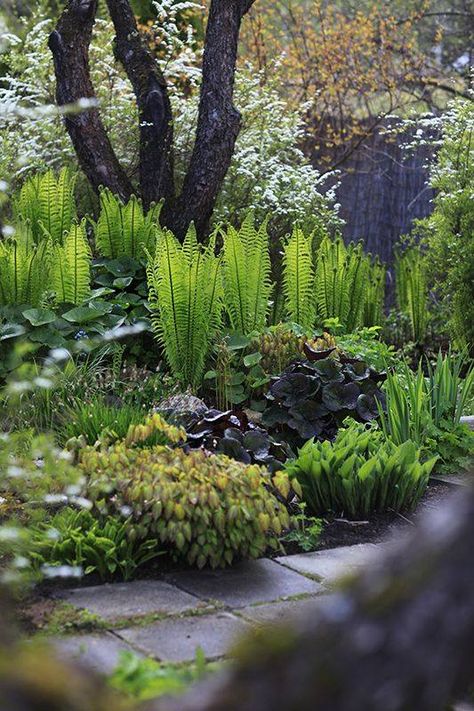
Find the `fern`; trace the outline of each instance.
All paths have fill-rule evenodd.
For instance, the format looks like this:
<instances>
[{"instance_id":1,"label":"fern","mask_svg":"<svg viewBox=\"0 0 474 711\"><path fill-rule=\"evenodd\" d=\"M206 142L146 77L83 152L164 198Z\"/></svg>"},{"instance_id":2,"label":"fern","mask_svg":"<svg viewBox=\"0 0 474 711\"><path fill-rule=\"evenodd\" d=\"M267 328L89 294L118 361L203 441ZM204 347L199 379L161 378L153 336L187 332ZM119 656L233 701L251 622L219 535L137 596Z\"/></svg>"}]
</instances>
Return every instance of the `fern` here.
<instances>
[{"instance_id":1,"label":"fern","mask_svg":"<svg viewBox=\"0 0 474 711\"><path fill-rule=\"evenodd\" d=\"M345 282L347 266L346 261L347 252L343 241L340 237L333 240L327 235L321 242L318 252L315 280L315 285L317 313L321 321L331 318L338 318L341 324L345 324L348 311L348 294Z\"/></svg>"},{"instance_id":2,"label":"fern","mask_svg":"<svg viewBox=\"0 0 474 711\"><path fill-rule=\"evenodd\" d=\"M19 194L13 203L13 209L17 221L28 221L31 226L33 239L37 244L44 238L51 237L55 243L62 243L65 232L69 230L76 216L76 210L74 194L75 184L75 179L66 167L56 176L52 169L43 174L38 174L28 179L22 187Z\"/></svg>"},{"instance_id":3,"label":"fern","mask_svg":"<svg viewBox=\"0 0 474 711\"><path fill-rule=\"evenodd\" d=\"M90 294L91 261L92 257L86 234L85 221L80 224L74 224L64 239L64 245L54 243L51 274L51 288L56 294L57 301L60 303L81 304Z\"/></svg>"},{"instance_id":4,"label":"fern","mask_svg":"<svg viewBox=\"0 0 474 711\"><path fill-rule=\"evenodd\" d=\"M361 243L346 247L341 237L333 239L326 235L321 242L317 255L317 262L315 280L315 287L318 317L321 322L333 318L338 319L346 332L353 332L368 322L373 325L372 321L381 322L383 315L385 269L378 260L373 265L370 256L365 254Z\"/></svg>"},{"instance_id":5,"label":"fern","mask_svg":"<svg viewBox=\"0 0 474 711\"><path fill-rule=\"evenodd\" d=\"M185 386L197 387L201 380L214 335L220 324L222 308L222 289L220 281L220 259L214 255L215 247L215 237L206 248L198 245L195 230L191 226L182 246L170 231L164 229L157 242L154 256L148 253L147 276L153 327L158 340L164 349L167 360L175 377Z\"/></svg>"},{"instance_id":6,"label":"fern","mask_svg":"<svg viewBox=\"0 0 474 711\"><path fill-rule=\"evenodd\" d=\"M367 284L370 268L370 258L364 254L361 243L357 245L350 244L347 249L346 256L345 275L343 288L347 291L347 312L345 320L345 325L348 332L353 332L363 324L363 315L366 298L367 288Z\"/></svg>"},{"instance_id":7,"label":"fern","mask_svg":"<svg viewBox=\"0 0 474 711\"><path fill-rule=\"evenodd\" d=\"M410 321L411 335L415 342L420 343L425 339L428 319L428 289L424 255L418 247L411 247L402 252L396 252L395 259L396 291L398 308L403 313L407 315Z\"/></svg>"},{"instance_id":8,"label":"fern","mask_svg":"<svg viewBox=\"0 0 474 711\"><path fill-rule=\"evenodd\" d=\"M51 240L44 239L37 248L32 242L30 225L20 225L14 237L4 241L0 241L0 304L5 305L15 305L28 304L36 307L40 302L42 295L47 289L50 270L51 252Z\"/></svg>"},{"instance_id":9,"label":"fern","mask_svg":"<svg viewBox=\"0 0 474 711\"><path fill-rule=\"evenodd\" d=\"M312 255L312 238L305 236L299 227L295 227L291 236L284 247L283 262L283 290L285 302L285 311L288 318L306 329L310 329L314 326L316 314L315 307L314 280L314 269Z\"/></svg>"},{"instance_id":10,"label":"fern","mask_svg":"<svg viewBox=\"0 0 474 711\"><path fill-rule=\"evenodd\" d=\"M259 228L255 230L253 214L249 213L245 219L239 231L230 226L224 236L223 264L224 304L232 328L245 334L264 328L270 304L269 300L272 288L272 283L270 277L271 268L266 220Z\"/></svg>"},{"instance_id":11,"label":"fern","mask_svg":"<svg viewBox=\"0 0 474 711\"><path fill-rule=\"evenodd\" d=\"M363 316L363 325L367 327L382 325L384 315L386 268L377 256L375 260L370 266L366 292Z\"/></svg>"},{"instance_id":12,"label":"fern","mask_svg":"<svg viewBox=\"0 0 474 711\"><path fill-rule=\"evenodd\" d=\"M161 204L153 206L145 215L140 199L134 196L125 204L116 196L107 189L102 189L100 195L100 214L99 219L95 226L95 241L98 252L103 256L109 258L117 258L125 256L138 260L142 259L147 251L152 252L155 246L158 221L161 208Z\"/></svg>"}]
</instances>

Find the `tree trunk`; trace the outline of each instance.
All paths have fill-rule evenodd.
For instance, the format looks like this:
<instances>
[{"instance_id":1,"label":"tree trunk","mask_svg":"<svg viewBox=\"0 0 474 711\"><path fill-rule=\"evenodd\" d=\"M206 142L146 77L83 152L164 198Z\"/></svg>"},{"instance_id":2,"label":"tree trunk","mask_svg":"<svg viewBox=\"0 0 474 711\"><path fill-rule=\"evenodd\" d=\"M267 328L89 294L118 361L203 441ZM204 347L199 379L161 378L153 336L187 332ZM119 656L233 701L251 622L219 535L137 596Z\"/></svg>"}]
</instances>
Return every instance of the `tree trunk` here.
<instances>
[{"instance_id":1,"label":"tree trunk","mask_svg":"<svg viewBox=\"0 0 474 711\"><path fill-rule=\"evenodd\" d=\"M162 221L182 240L190 223L194 222L201 239L206 235L216 199L230 164L240 127L240 114L232 104L239 34L242 19L256 0L211 0L206 35L203 63L203 73L195 144L181 194L176 198L174 194L173 155L173 123L170 103L165 80L156 62L141 40L129 0L106 0L116 33L115 52L125 69L136 96L140 119L140 193L146 207L153 201L165 200ZM57 101L61 105L94 96L88 65L88 53L98 0L69 0L68 5L50 38L50 47L53 54L57 84ZM126 200L134 189L119 164L101 121L98 110L94 109L66 119L66 127L72 139L81 166L96 192L102 184Z\"/></svg>"},{"instance_id":2,"label":"tree trunk","mask_svg":"<svg viewBox=\"0 0 474 711\"><path fill-rule=\"evenodd\" d=\"M183 237L189 224L194 221L199 236L206 233L217 196L230 164L241 123L241 115L232 103L240 24L243 16L254 2L238 0L211 0L206 34L198 122L195 143L189 167L184 180L182 192L175 206L171 206L171 210L165 208L164 222L179 238Z\"/></svg>"},{"instance_id":3,"label":"tree trunk","mask_svg":"<svg viewBox=\"0 0 474 711\"><path fill-rule=\"evenodd\" d=\"M56 97L59 106L74 104L85 98L95 98L89 70L89 47L97 9L97 0L69 0L68 6L62 15L55 30L49 37L49 46L53 55L57 82ZM124 199L128 199L132 193L132 186L126 174L122 169L114 152L97 108L65 116L65 125L73 143L81 167L93 187L97 192L100 186L105 186Z\"/></svg>"},{"instance_id":4,"label":"tree trunk","mask_svg":"<svg viewBox=\"0 0 474 711\"><path fill-rule=\"evenodd\" d=\"M125 69L134 90L139 111L140 133L140 192L146 208L163 198L171 200L174 196L173 152L173 118L165 79L153 57L141 40L135 19L128 0L106 0L116 33L115 52Z\"/></svg>"},{"instance_id":5,"label":"tree trunk","mask_svg":"<svg viewBox=\"0 0 474 711\"><path fill-rule=\"evenodd\" d=\"M474 678L471 654L474 647L474 492L470 491L430 517L408 542L389 554L372 570L367 572L333 596L319 612L290 629L280 628L266 630L241 648L240 656L233 667L200 686L194 687L184 699L156 702L152 708L157 711L259 711L414 711L446 711L448 704L464 693Z\"/></svg>"}]
</instances>

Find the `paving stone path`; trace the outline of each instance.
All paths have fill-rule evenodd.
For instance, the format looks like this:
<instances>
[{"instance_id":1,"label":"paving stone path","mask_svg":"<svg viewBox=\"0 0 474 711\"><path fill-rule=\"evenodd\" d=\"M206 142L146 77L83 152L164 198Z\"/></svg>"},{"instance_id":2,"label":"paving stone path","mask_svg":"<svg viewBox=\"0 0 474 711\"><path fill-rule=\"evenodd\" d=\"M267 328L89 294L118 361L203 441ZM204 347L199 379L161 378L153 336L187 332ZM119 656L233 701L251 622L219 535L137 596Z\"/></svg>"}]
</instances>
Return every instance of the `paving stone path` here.
<instances>
[{"instance_id":1,"label":"paving stone path","mask_svg":"<svg viewBox=\"0 0 474 711\"><path fill-rule=\"evenodd\" d=\"M192 661L199 646L209 660L226 657L235 640L243 633L258 625L281 621L308 614L328 599L336 579L361 569L375 560L381 549L380 545L364 544L298 555L244 562L225 570L182 571L167 575L161 580L111 584L65 590L56 594L59 599L80 609L85 609L96 616L100 629L91 634L69 635L52 640L60 654L79 659L99 672L108 673L116 666L121 651L126 650L162 661L174 663Z\"/></svg>"}]
</instances>

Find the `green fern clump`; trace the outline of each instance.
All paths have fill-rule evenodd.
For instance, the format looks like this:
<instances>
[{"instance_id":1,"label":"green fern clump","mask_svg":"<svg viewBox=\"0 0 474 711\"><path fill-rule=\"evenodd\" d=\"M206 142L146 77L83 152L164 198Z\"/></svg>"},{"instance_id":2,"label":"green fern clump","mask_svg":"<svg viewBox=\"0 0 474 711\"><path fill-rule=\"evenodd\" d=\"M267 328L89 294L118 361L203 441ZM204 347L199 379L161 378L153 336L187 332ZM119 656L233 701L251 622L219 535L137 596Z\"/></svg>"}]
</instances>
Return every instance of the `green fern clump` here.
<instances>
[{"instance_id":1,"label":"green fern clump","mask_svg":"<svg viewBox=\"0 0 474 711\"><path fill-rule=\"evenodd\" d=\"M345 246L341 236L334 239L326 235L322 240L317 255L315 287L317 306L317 314L321 322L330 319L338 319L347 333L354 332L368 320L382 321L383 310L385 269L378 259L373 264L369 255L364 254L362 243Z\"/></svg>"},{"instance_id":2,"label":"green fern clump","mask_svg":"<svg viewBox=\"0 0 474 711\"><path fill-rule=\"evenodd\" d=\"M49 239L43 240L37 247L33 242L29 225L20 225L14 237L0 242L0 305L14 305L27 304L38 307L42 296L48 287L51 262L51 243Z\"/></svg>"},{"instance_id":3,"label":"green fern clump","mask_svg":"<svg viewBox=\"0 0 474 711\"><path fill-rule=\"evenodd\" d=\"M189 229L182 246L170 231L164 230L157 243L154 255L148 254L147 275L150 307L153 313L152 324L157 337L164 349L167 360L173 374L183 386L197 387L200 383L214 336L221 322L222 304L222 288L220 276L220 259L215 256L215 237L206 248L198 244L194 226Z\"/></svg>"},{"instance_id":4,"label":"green fern clump","mask_svg":"<svg viewBox=\"0 0 474 711\"><path fill-rule=\"evenodd\" d=\"M102 189L100 195L100 215L95 227L95 242L97 250L102 256L113 259L125 256L138 260L142 259L147 251L152 252L155 246L161 204L153 206L145 215L142 203L135 195L125 204L108 189Z\"/></svg>"},{"instance_id":5,"label":"green fern clump","mask_svg":"<svg viewBox=\"0 0 474 711\"><path fill-rule=\"evenodd\" d=\"M269 300L272 288L270 276L271 268L266 220L259 228L255 229L253 214L249 213L245 219L239 231L230 226L224 236L224 245L222 265L224 288L224 305L233 329L245 334L261 329L265 326L266 318L270 305Z\"/></svg>"},{"instance_id":6,"label":"green fern clump","mask_svg":"<svg viewBox=\"0 0 474 711\"><path fill-rule=\"evenodd\" d=\"M90 286L92 253L87 239L85 222L74 224L64 238L63 244L54 243L52 251L52 264L50 280L50 287L55 292L57 301L61 303L80 304L89 297L91 291Z\"/></svg>"},{"instance_id":7,"label":"green fern clump","mask_svg":"<svg viewBox=\"0 0 474 711\"><path fill-rule=\"evenodd\" d=\"M75 185L75 178L68 169L64 168L57 177L53 170L49 170L45 173L35 175L27 180L22 187L18 196L13 202L13 209L16 221L27 221L31 227L33 240L37 243L49 236L56 243L61 243L65 232L70 230L72 223L77 217L74 193Z\"/></svg>"},{"instance_id":8,"label":"green fern clump","mask_svg":"<svg viewBox=\"0 0 474 711\"><path fill-rule=\"evenodd\" d=\"M411 330L411 336L415 342L420 343L425 339L428 320L428 289L425 259L420 247L410 247L406 250L395 252L395 274L397 303L400 311L409 317Z\"/></svg>"},{"instance_id":9,"label":"green fern clump","mask_svg":"<svg viewBox=\"0 0 474 711\"><path fill-rule=\"evenodd\" d=\"M346 248L341 237L333 239L326 235L322 241L318 250L315 280L315 287L318 318L322 321L332 318L338 318L341 324L345 325L349 307L346 279Z\"/></svg>"},{"instance_id":10,"label":"green fern clump","mask_svg":"<svg viewBox=\"0 0 474 711\"><path fill-rule=\"evenodd\" d=\"M306 329L311 329L314 325L316 316L314 284L314 270L312 252L312 238L305 236L300 228L296 225L291 236L284 247L283 262L283 290L285 302L285 309L288 319Z\"/></svg>"},{"instance_id":11,"label":"green fern clump","mask_svg":"<svg viewBox=\"0 0 474 711\"><path fill-rule=\"evenodd\" d=\"M363 314L363 325L366 327L380 326L383 324L384 314L385 292L386 272L386 266L376 257L369 270L366 286L366 296Z\"/></svg>"}]
</instances>

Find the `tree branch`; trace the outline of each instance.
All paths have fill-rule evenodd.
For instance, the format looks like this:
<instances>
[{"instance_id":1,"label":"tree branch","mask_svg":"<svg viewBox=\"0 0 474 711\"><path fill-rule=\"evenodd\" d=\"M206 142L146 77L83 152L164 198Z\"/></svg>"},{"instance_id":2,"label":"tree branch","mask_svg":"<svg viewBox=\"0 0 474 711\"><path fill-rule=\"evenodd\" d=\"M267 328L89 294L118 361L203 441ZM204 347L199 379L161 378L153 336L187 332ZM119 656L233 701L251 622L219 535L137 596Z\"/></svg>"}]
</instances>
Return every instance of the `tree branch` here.
<instances>
[{"instance_id":1,"label":"tree branch","mask_svg":"<svg viewBox=\"0 0 474 711\"><path fill-rule=\"evenodd\" d=\"M165 208L163 216L166 224L181 239L190 223L194 221L199 235L203 236L207 229L216 198L229 167L241 124L241 116L233 104L234 81L239 33L242 18L252 5L255 0L211 0L207 27L203 60L203 73L195 144L181 194L172 209Z\"/></svg>"},{"instance_id":2,"label":"tree branch","mask_svg":"<svg viewBox=\"0 0 474 711\"><path fill-rule=\"evenodd\" d=\"M265 708L274 711L408 711L443 711L466 691L474 676L471 653L474 643L474 568L472 564L474 537L474 491L468 491L440 511L430 513L430 517L415 534L395 551L390 552L373 568L342 589L309 617L286 628L265 629L255 641L251 639L241 648L239 660L226 672L191 690L188 696L177 701L158 701L151 707L157 711L255 711Z\"/></svg>"},{"instance_id":3,"label":"tree branch","mask_svg":"<svg viewBox=\"0 0 474 711\"><path fill-rule=\"evenodd\" d=\"M89 49L97 8L97 0L69 0L68 5L59 20L56 29L50 34L49 47L53 55L57 86L56 95L58 106L73 104L84 98L96 98L89 72ZM96 191L103 185L126 200L132 192L132 187L115 154L97 108L92 108L81 113L65 116L65 125L73 143L82 169Z\"/></svg>"},{"instance_id":4,"label":"tree branch","mask_svg":"<svg viewBox=\"0 0 474 711\"><path fill-rule=\"evenodd\" d=\"M129 0L107 0L108 8L116 31L115 54L122 64L132 85L137 100L140 124L140 178L141 196L146 206L163 198L168 199L174 197L173 151L173 123L171 107L165 79L154 58L141 39Z\"/></svg>"}]
</instances>

